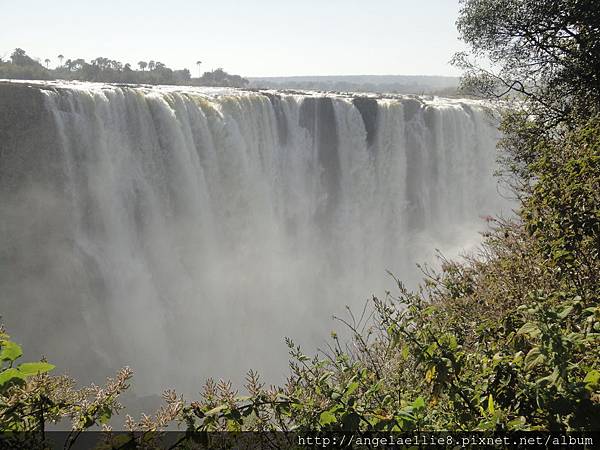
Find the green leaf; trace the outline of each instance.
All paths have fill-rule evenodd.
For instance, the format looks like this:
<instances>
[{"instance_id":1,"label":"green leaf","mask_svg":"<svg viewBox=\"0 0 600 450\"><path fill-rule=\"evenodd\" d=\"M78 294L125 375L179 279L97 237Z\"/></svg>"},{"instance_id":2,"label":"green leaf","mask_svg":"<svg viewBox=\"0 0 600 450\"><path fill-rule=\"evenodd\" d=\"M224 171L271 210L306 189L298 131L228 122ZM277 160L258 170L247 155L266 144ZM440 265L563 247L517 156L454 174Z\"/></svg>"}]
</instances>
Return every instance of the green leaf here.
<instances>
[{"instance_id":1,"label":"green leaf","mask_svg":"<svg viewBox=\"0 0 600 450\"><path fill-rule=\"evenodd\" d=\"M320 376L318 380L318 384L321 384L328 380L332 375L333 373L329 371Z\"/></svg>"},{"instance_id":2,"label":"green leaf","mask_svg":"<svg viewBox=\"0 0 600 450\"><path fill-rule=\"evenodd\" d=\"M587 373L584 379L584 382L588 387L593 388L597 387L600 383L600 372L597 370L591 370L591 371Z\"/></svg>"},{"instance_id":3,"label":"green leaf","mask_svg":"<svg viewBox=\"0 0 600 450\"><path fill-rule=\"evenodd\" d=\"M226 405L220 405L204 413L207 416L212 416L222 412L228 408L228 406Z\"/></svg>"},{"instance_id":4,"label":"green leaf","mask_svg":"<svg viewBox=\"0 0 600 450\"><path fill-rule=\"evenodd\" d=\"M428 382L432 382L434 379L436 375L437 370L435 365L432 365L426 372L425 376L425 380Z\"/></svg>"},{"instance_id":5,"label":"green leaf","mask_svg":"<svg viewBox=\"0 0 600 450\"><path fill-rule=\"evenodd\" d=\"M448 340L449 348L454 351L455 350L458 348L458 345L456 337L453 335L450 334L446 336L448 336Z\"/></svg>"},{"instance_id":6,"label":"green leaf","mask_svg":"<svg viewBox=\"0 0 600 450\"><path fill-rule=\"evenodd\" d=\"M492 415L495 413L495 409L494 402L492 394L489 394L488 399L488 406L487 408L489 413Z\"/></svg>"},{"instance_id":7,"label":"green leaf","mask_svg":"<svg viewBox=\"0 0 600 450\"><path fill-rule=\"evenodd\" d=\"M0 361L14 361L22 355L22 351L21 347L17 344L11 341L4 340L0 342L2 349L0 352Z\"/></svg>"},{"instance_id":8,"label":"green leaf","mask_svg":"<svg viewBox=\"0 0 600 450\"><path fill-rule=\"evenodd\" d=\"M426 354L430 356L433 355L436 350L437 350L438 346L436 342L432 342L428 347L425 352L426 352Z\"/></svg>"},{"instance_id":9,"label":"green leaf","mask_svg":"<svg viewBox=\"0 0 600 450\"><path fill-rule=\"evenodd\" d=\"M494 421L492 420L482 420L477 426L477 430L480 431L489 430L494 429L496 425Z\"/></svg>"},{"instance_id":10,"label":"green leaf","mask_svg":"<svg viewBox=\"0 0 600 450\"><path fill-rule=\"evenodd\" d=\"M425 402L423 398L424 397L417 397L412 404L412 407L415 409L421 409L425 407Z\"/></svg>"},{"instance_id":11,"label":"green leaf","mask_svg":"<svg viewBox=\"0 0 600 450\"><path fill-rule=\"evenodd\" d=\"M17 369L15 368L10 368L6 370L1 372L0 373L0 386L2 386L10 381L18 379L23 380L24 378L23 374Z\"/></svg>"},{"instance_id":12,"label":"green leaf","mask_svg":"<svg viewBox=\"0 0 600 450\"><path fill-rule=\"evenodd\" d=\"M547 384L550 385L556 385L558 380L560 376L560 372L558 368L555 368L551 374L545 377L538 379L536 382L537 385L543 386Z\"/></svg>"},{"instance_id":13,"label":"green leaf","mask_svg":"<svg viewBox=\"0 0 600 450\"><path fill-rule=\"evenodd\" d=\"M54 365L44 362L38 362L36 363L23 363L18 366L18 370L25 376L31 376L48 372L54 369L55 367Z\"/></svg>"},{"instance_id":14,"label":"green leaf","mask_svg":"<svg viewBox=\"0 0 600 450\"><path fill-rule=\"evenodd\" d=\"M334 414L333 414L329 411L325 411L321 413L319 418L319 422L321 426L326 426L332 423L335 423L337 420Z\"/></svg>"},{"instance_id":15,"label":"green leaf","mask_svg":"<svg viewBox=\"0 0 600 450\"><path fill-rule=\"evenodd\" d=\"M401 354L402 354L402 358L405 360L407 360L409 356L409 352L410 350L408 346L409 345L404 345L406 346L403 346Z\"/></svg>"},{"instance_id":16,"label":"green leaf","mask_svg":"<svg viewBox=\"0 0 600 450\"><path fill-rule=\"evenodd\" d=\"M509 430L521 430L526 423L526 421L525 417L521 416L508 422L508 426Z\"/></svg>"},{"instance_id":17,"label":"green leaf","mask_svg":"<svg viewBox=\"0 0 600 450\"><path fill-rule=\"evenodd\" d=\"M538 326L532 322L528 322L523 325L517 332L517 334L527 334L533 337L534 337L538 336L541 332Z\"/></svg>"},{"instance_id":18,"label":"green leaf","mask_svg":"<svg viewBox=\"0 0 600 450\"><path fill-rule=\"evenodd\" d=\"M572 311L574 306L570 305L565 307L558 313L558 317L561 319L565 319Z\"/></svg>"},{"instance_id":19,"label":"green leaf","mask_svg":"<svg viewBox=\"0 0 600 450\"><path fill-rule=\"evenodd\" d=\"M524 360L525 368L529 370L544 362L545 357L540 351L540 347L533 347L526 356Z\"/></svg>"},{"instance_id":20,"label":"green leaf","mask_svg":"<svg viewBox=\"0 0 600 450\"><path fill-rule=\"evenodd\" d=\"M109 407L104 407L100 412L98 416L98 422L101 424L108 424L112 416L112 411Z\"/></svg>"},{"instance_id":21,"label":"green leaf","mask_svg":"<svg viewBox=\"0 0 600 450\"><path fill-rule=\"evenodd\" d=\"M359 383L357 382L351 382L347 387L345 395L348 396L349 396L356 391L356 390L359 386Z\"/></svg>"}]
</instances>

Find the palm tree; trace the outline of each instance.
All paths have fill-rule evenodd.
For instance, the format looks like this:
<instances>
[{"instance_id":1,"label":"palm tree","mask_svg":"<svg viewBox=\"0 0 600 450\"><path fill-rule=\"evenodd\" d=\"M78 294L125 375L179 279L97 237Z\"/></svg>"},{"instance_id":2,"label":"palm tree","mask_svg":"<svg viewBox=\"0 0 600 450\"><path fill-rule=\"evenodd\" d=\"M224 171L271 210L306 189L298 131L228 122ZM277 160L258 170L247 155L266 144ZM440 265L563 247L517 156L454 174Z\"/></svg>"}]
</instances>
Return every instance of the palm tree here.
<instances>
[{"instance_id":1,"label":"palm tree","mask_svg":"<svg viewBox=\"0 0 600 450\"><path fill-rule=\"evenodd\" d=\"M49 67L50 59L46 58L45 61L45 63L48 70Z\"/></svg>"},{"instance_id":2,"label":"palm tree","mask_svg":"<svg viewBox=\"0 0 600 450\"><path fill-rule=\"evenodd\" d=\"M155 62L152 60L148 62L148 68L151 72L155 67Z\"/></svg>"},{"instance_id":3,"label":"palm tree","mask_svg":"<svg viewBox=\"0 0 600 450\"><path fill-rule=\"evenodd\" d=\"M198 69L199 79L201 76L200 66L202 63L202 61L198 60L196 63L197 67L198 65Z\"/></svg>"},{"instance_id":4,"label":"palm tree","mask_svg":"<svg viewBox=\"0 0 600 450\"><path fill-rule=\"evenodd\" d=\"M60 65L62 68L63 64L64 55L60 54L59 53L58 58L60 62Z\"/></svg>"},{"instance_id":5,"label":"palm tree","mask_svg":"<svg viewBox=\"0 0 600 450\"><path fill-rule=\"evenodd\" d=\"M144 61L140 61L139 60L138 65L142 71L144 71L148 64Z\"/></svg>"}]
</instances>

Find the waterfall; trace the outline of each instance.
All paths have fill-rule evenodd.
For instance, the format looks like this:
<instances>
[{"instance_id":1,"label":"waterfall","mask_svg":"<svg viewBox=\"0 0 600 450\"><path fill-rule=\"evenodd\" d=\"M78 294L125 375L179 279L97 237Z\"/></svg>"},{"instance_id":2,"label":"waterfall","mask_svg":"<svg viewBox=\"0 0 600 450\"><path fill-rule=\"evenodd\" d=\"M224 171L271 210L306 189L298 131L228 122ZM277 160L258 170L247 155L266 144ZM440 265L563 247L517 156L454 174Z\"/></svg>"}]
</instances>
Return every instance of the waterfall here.
<instances>
[{"instance_id":1,"label":"waterfall","mask_svg":"<svg viewBox=\"0 0 600 450\"><path fill-rule=\"evenodd\" d=\"M225 89L117 86L88 83L0 83L0 292L4 322L32 357L43 355L82 378L95 378L127 363L136 371L136 390L155 393L170 385L196 393L206 376L238 377L251 368L262 370L268 380L280 381L286 371L287 351L282 338L289 335L312 349L321 344L335 325L329 316L343 313L345 304L359 309L371 294L381 294L392 285L386 269L413 284L418 278L414 263L431 261L436 248L449 253L478 242L482 215L497 213L507 206L498 194L494 177L497 124L484 104L476 101L410 97L383 98L284 92L256 92Z\"/></svg>"}]
</instances>

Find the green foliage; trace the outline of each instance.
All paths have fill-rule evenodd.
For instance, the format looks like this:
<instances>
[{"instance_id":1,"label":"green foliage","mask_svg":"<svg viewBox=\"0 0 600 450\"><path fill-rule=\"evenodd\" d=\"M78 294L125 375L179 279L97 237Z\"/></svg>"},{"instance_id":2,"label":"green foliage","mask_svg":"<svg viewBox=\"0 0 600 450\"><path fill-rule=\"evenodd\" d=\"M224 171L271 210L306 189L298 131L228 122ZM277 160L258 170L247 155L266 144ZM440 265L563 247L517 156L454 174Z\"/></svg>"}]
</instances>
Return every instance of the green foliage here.
<instances>
[{"instance_id":1,"label":"green foliage","mask_svg":"<svg viewBox=\"0 0 600 450\"><path fill-rule=\"evenodd\" d=\"M23 353L19 345L12 341L2 328L0 331L0 432L28 432L3 435L3 444L15 448L47 448L44 442L44 435L48 426L66 420L71 420L71 432L67 437L64 448L71 448L82 431L107 424L114 412L122 408L117 400L120 393L127 388L127 380L131 377L131 373L127 368L120 371L116 378L107 380L106 386L100 387L93 385L79 390L74 388L74 380L64 376L53 377L48 374L56 367L44 361L36 362L17 362Z\"/></svg>"},{"instance_id":2,"label":"green foliage","mask_svg":"<svg viewBox=\"0 0 600 450\"><path fill-rule=\"evenodd\" d=\"M490 95L516 94L523 97L544 116L540 118L547 123L555 123L566 120L575 112L585 114L598 109L592 98L600 98L600 80L597 75L600 71L600 29L598 25L598 10L595 0L462 0L462 6L457 26L462 38L470 48L470 55L460 54L455 57L455 62L466 70L465 82L469 88ZM476 62L479 56L487 59L486 68Z\"/></svg>"},{"instance_id":3,"label":"green foliage","mask_svg":"<svg viewBox=\"0 0 600 450\"><path fill-rule=\"evenodd\" d=\"M594 118L575 133L569 134L565 140L559 143L539 144L544 146L543 156L530 166L538 181L533 188L531 196L527 199L524 211L524 218L528 231L532 233L546 259L546 264L566 274L578 288L581 294L590 287L598 285L599 269L598 262L600 251L600 142L598 138L600 134L600 120Z\"/></svg>"},{"instance_id":4,"label":"green foliage","mask_svg":"<svg viewBox=\"0 0 600 450\"><path fill-rule=\"evenodd\" d=\"M193 81L193 85L206 86L215 86L238 87L242 87L248 84L248 80L238 75L233 75L226 72L221 68L218 68L209 72L205 72L201 77Z\"/></svg>"},{"instance_id":5,"label":"green foliage","mask_svg":"<svg viewBox=\"0 0 600 450\"><path fill-rule=\"evenodd\" d=\"M2 340L4 341L0 341L0 361L4 362L5 361L13 362L22 355L22 351L21 347L17 344L11 341L7 340Z\"/></svg>"},{"instance_id":6,"label":"green foliage","mask_svg":"<svg viewBox=\"0 0 600 450\"><path fill-rule=\"evenodd\" d=\"M57 79L117 83L148 84L164 84L210 86L242 87L248 84L248 80L238 75L229 74L220 68L206 73L200 78L192 79L189 69L173 70L160 61L138 62L139 71L133 70L130 64L124 64L118 61L103 57L96 58L89 63L80 58L74 59L68 59L62 64L63 55L59 55L60 66L53 70L48 69L29 56L21 49L16 49L11 56L11 62L0 62L0 78L15 79L44 80ZM46 60L47 65L50 60Z\"/></svg>"},{"instance_id":7,"label":"green foliage","mask_svg":"<svg viewBox=\"0 0 600 450\"><path fill-rule=\"evenodd\" d=\"M5 333L0 332L0 393L7 391L13 384L20 384L26 381L28 377L34 376L48 372L56 367L45 362L29 363L21 363L15 366L15 361L23 355L22 350L19 345L9 340Z\"/></svg>"}]
</instances>

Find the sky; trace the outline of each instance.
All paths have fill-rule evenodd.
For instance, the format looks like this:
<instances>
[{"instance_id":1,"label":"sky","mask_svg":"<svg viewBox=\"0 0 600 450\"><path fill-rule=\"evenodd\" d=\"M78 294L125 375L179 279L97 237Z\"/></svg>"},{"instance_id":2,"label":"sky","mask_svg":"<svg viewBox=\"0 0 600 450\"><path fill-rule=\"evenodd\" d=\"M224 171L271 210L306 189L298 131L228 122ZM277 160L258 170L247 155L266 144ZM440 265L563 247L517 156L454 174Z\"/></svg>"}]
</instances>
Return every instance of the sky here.
<instances>
[{"instance_id":1,"label":"sky","mask_svg":"<svg viewBox=\"0 0 600 450\"><path fill-rule=\"evenodd\" d=\"M49 57L51 68L58 63L57 55L63 54L65 59L83 58L89 61L99 56L135 64L139 61L158 60L175 69L187 68L197 75L196 61L202 61L201 71L223 67L226 71L247 76L345 75L459 75L459 71L448 63L453 53L464 48L458 37L455 24L459 8L458 0L212 0L105 0L101 1L71 0L0 0L0 57L8 57L16 46L25 49L30 56L44 60Z\"/></svg>"}]
</instances>

